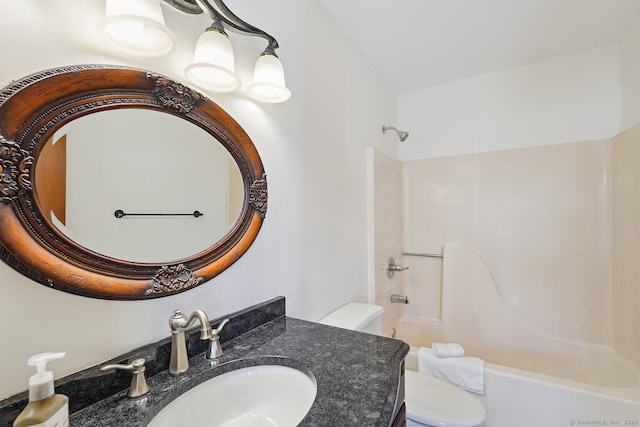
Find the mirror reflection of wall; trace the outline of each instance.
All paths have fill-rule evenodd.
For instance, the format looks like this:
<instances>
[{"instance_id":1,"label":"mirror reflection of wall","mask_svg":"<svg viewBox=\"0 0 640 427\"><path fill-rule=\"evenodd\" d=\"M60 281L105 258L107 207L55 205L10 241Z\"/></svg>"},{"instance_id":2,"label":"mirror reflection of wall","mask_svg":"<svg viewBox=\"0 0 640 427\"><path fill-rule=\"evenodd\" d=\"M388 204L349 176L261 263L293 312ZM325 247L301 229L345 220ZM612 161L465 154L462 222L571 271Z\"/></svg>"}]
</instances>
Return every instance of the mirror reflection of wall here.
<instances>
[{"instance_id":1,"label":"mirror reflection of wall","mask_svg":"<svg viewBox=\"0 0 640 427\"><path fill-rule=\"evenodd\" d=\"M35 182L39 197L39 201L43 212L51 212L51 217L56 218L63 226L66 222L66 135L63 135L58 139L50 138L43 146L38 164L38 171Z\"/></svg>"},{"instance_id":2,"label":"mirror reflection of wall","mask_svg":"<svg viewBox=\"0 0 640 427\"><path fill-rule=\"evenodd\" d=\"M201 128L189 122L169 114L145 109L119 109L92 114L70 122L54 134L53 147L59 146L57 141L66 140L66 218L60 218L57 210L51 209L53 224L67 236L87 249L118 259L140 262L166 262L192 256L210 247L228 233L238 219L244 198L242 182L237 165L226 149ZM203 213L203 217L183 216L129 216L119 219L113 214L117 208L129 213L191 213L197 210ZM45 181L43 167L51 162L46 161L48 155L44 151L36 163L36 178ZM49 204L39 190L39 201L42 207Z\"/></svg>"}]
</instances>

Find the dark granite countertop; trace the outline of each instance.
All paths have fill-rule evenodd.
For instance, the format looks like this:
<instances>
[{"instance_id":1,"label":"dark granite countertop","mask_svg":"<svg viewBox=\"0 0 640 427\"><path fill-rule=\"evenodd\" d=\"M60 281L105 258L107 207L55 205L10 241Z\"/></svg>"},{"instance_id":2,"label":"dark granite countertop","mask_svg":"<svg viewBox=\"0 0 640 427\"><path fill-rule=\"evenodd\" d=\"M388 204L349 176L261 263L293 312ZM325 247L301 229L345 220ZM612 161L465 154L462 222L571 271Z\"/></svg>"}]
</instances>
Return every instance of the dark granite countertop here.
<instances>
[{"instance_id":1,"label":"dark granite countertop","mask_svg":"<svg viewBox=\"0 0 640 427\"><path fill-rule=\"evenodd\" d=\"M281 364L312 373L317 383L317 398L299 426L386 426L390 426L395 414L400 369L410 347L402 341L342 329L284 316L284 298L278 298L232 316L226 328L230 333L225 340L224 330L221 339L224 355L215 362L204 357L202 344L192 332L188 339L191 368L185 373L175 376L168 373L166 360L167 342L163 341L154 345L155 354L147 369L147 380L152 392L135 400L126 396L130 374L117 371L102 373L94 367L77 374L56 388L58 393L63 393L66 385L71 402L71 425L75 427L96 426L144 426L163 408L182 393L213 377L242 367L265 364ZM115 394L91 398L92 391L88 389L78 392L78 383L93 380L104 386L114 378L118 379ZM17 417L16 408L25 403L14 398L5 408L5 417ZM148 353L150 349L139 349L120 359L126 360ZM86 402L84 406L73 406L74 390ZM3 419L3 402L0 402L0 420ZM232 325L235 320L238 325L235 332ZM215 412L215 402L210 409Z\"/></svg>"}]
</instances>

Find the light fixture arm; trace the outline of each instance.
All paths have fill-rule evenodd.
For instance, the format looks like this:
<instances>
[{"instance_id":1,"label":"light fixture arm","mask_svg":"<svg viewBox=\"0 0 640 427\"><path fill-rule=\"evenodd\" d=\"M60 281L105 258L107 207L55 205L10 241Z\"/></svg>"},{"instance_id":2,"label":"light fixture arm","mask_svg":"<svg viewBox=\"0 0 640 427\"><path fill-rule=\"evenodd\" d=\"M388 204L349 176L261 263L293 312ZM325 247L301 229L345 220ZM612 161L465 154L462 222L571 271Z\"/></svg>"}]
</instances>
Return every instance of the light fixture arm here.
<instances>
[{"instance_id":1,"label":"light fixture arm","mask_svg":"<svg viewBox=\"0 0 640 427\"><path fill-rule=\"evenodd\" d=\"M248 34L261 37L267 40L271 46L275 49L279 47L276 39L264 31L247 23L232 12L225 4L222 0L213 0L217 7L222 11L230 26L237 31L243 34ZM205 3L209 4L208 0L195 0L199 3Z\"/></svg>"},{"instance_id":2,"label":"light fixture arm","mask_svg":"<svg viewBox=\"0 0 640 427\"><path fill-rule=\"evenodd\" d=\"M196 4L194 0L162 0L167 4L179 11L188 14L197 15L203 13L203 10Z\"/></svg>"},{"instance_id":3,"label":"light fixture arm","mask_svg":"<svg viewBox=\"0 0 640 427\"><path fill-rule=\"evenodd\" d=\"M213 5L210 0L162 0L179 11L189 14L198 14L205 13L214 21L222 21L230 30L240 34L262 37L268 41L269 45L275 49L279 47L277 40L272 36L260 29L247 23L232 12L222 0L213 0Z\"/></svg>"}]
</instances>

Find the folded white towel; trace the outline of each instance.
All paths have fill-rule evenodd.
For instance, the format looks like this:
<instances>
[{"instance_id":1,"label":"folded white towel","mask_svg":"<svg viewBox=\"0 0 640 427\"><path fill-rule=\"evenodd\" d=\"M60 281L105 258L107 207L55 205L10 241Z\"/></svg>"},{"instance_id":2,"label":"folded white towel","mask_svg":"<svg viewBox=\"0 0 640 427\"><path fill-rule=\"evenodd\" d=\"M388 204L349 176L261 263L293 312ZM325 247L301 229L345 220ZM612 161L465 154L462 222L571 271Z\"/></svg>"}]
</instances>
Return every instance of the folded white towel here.
<instances>
[{"instance_id":1,"label":"folded white towel","mask_svg":"<svg viewBox=\"0 0 640 427\"><path fill-rule=\"evenodd\" d=\"M464 356L464 349L460 344L456 343L432 343L432 348L436 356L441 357L459 357Z\"/></svg>"},{"instance_id":2,"label":"folded white towel","mask_svg":"<svg viewBox=\"0 0 640 427\"><path fill-rule=\"evenodd\" d=\"M431 348L421 347L418 354L418 364L419 372L425 374L448 381L468 391L480 394L484 394L484 370L485 362L481 359L474 357L459 357L443 358L436 356Z\"/></svg>"}]
</instances>

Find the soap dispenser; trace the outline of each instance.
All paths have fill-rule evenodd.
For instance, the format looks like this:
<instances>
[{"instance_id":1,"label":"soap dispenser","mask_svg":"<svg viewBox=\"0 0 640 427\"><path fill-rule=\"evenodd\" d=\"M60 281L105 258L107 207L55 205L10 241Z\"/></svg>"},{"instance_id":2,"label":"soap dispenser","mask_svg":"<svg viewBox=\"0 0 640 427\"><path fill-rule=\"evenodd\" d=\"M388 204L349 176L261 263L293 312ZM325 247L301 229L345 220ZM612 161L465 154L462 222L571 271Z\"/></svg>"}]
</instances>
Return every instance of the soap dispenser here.
<instances>
[{"instance_id":1,"label":"soap dispenser","mask_svg":"<svg viewBox=\"0 0 640 427\"><path fill-rule=\"evenodd\" d=\"M69 397L58 394L54 394L54 384L53 373L45 370L47 362L63 357L66 353L43 353L31 357L28 361L29 366L37 366L37 373L29 378L29 401L27 405L13 423L13 427L27 427L31 426L42 427L69 427L68 406Z\"/></svg>"}]
</instances>

